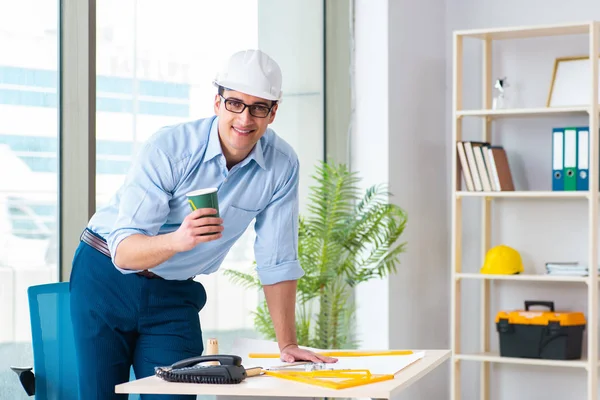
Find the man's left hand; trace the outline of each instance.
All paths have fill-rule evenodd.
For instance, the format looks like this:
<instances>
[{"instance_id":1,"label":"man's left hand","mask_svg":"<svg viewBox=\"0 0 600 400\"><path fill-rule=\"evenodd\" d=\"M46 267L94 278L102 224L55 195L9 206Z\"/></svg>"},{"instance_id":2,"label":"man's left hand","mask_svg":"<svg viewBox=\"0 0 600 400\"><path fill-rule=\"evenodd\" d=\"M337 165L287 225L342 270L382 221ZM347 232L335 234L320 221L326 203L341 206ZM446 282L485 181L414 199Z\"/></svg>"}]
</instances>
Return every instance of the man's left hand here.
<instances>
[{"instance_id":1,"label":"man's left hand","mask_svg":"<svg viewBox=\"0 0 600 400\"><path fill-rule=\"evenodd\" d=\"M334 363L339 360L336 358L320 355L309 350L299 348L297 345L290 345L282 349L280 359L286 362L305 361L309 361L317 363Z\"/></svg>"}]
</instances>

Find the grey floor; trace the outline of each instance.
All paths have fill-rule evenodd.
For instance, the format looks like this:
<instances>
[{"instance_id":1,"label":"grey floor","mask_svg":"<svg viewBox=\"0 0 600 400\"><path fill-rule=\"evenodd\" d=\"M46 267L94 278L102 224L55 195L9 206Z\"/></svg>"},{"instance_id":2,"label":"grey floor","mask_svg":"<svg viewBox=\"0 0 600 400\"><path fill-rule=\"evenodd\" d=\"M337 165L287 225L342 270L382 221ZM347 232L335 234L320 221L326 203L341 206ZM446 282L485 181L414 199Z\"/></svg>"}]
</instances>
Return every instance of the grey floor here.
<instances>
[{"instance_id":1,"label":"grey floor","mask_svg":"<svg viewBox=\"0 0 600 400\"><path fill-rule=\"evenodd\" d=\"M23 400L30 399L20 385L17 375L10 370L10 366L32 366L33 362L33 357L30 343L0 343L0 399L5 400Z\"/></svg>"}]
</instances>

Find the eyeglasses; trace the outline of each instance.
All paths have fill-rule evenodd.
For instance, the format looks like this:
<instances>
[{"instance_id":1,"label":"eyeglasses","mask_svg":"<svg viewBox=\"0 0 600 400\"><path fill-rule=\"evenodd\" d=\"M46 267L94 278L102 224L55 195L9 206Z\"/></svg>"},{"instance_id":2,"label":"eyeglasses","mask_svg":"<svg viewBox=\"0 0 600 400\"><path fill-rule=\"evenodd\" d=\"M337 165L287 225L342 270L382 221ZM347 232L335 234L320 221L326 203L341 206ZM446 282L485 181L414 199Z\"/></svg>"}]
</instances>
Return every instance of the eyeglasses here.
<instances>
[{"instance_id":1,"label":"eyeglasses","mask_svg":"<svg viewBox=\"0 0 600 400\"><path fill-rule=\"evenodd\" d=\"M264 105L258 104L248 105L236 99L227 99L221 95L220 97L223 99L226 109L231 112L241 114L247 108L249 109L250 115L260 118L264 118L268 116L272 109L274 104L270 107Z\"/></svg>"}]
</instances>

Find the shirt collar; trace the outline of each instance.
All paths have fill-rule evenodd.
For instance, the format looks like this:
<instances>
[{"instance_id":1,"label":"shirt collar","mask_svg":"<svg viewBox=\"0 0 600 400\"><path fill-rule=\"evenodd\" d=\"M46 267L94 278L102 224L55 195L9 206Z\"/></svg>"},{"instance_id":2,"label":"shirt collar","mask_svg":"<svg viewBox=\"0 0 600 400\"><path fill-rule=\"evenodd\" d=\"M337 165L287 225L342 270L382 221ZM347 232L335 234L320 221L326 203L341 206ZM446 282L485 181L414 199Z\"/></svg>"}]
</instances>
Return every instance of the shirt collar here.
<instances>
[{"instance_id":1,"label":"shirt collar","mask_svg":"<svg viewBox=\"0 0 600 400\"><path fill-rule=\"evenodd\" d=\"M204 163L220 155L224 157L221 146L218 133L218 116L213 121L210 129L206 152L205 151ZM242 161L240 166L246 165L250 160L254 160L261 168L266 169L264 158L262 143L262 137L256 144L246 158Z\"/></svg>"},{"instance_id":2,"label":"shirt collar","mask_svg":"<svg viewBox=\"0 0 600 400\"><path fill-rule=\"evenodd\" d=\"M218 135L218 117L213 120L209 134L209 138L208 140L207 147L203 161L206 162L211 160L217 156L223 154Z\"/></svg>"},{"instance_id":3,"label":"shirt collar","mask_svg":"<svg viewBox=\"0 0 600 400\"><path fill-rule=\"evenodd\" d=\"M263 151L262 144L262 137L255 145L252 150L246 158L247 162L246 163L253 159L261 168L266 170Z\"/></svg>"}]
</instances>

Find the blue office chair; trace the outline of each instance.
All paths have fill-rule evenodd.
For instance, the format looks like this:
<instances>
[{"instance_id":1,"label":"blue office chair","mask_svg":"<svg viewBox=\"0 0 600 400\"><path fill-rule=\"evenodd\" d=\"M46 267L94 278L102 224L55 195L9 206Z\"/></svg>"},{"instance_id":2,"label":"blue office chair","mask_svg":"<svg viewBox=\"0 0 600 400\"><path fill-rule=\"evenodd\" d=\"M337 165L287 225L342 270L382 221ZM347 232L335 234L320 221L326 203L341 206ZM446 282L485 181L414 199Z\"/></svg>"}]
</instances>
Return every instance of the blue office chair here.
<instances>
[{"instance_id":1,"label":"blue office chair","mask_svg":"<svg viewBox=\"0 0 600 400\"><path fill-rule=\"evenodd\" d=\"M19 368L11 367L17 374L25 390L29 396L35 395L35 400L78 400L78 379L74 343L74 339L70 311L70 294L68 282L54 283L28 287L28 295L32 336L34 367ZM130 395L128 399L139 399L139 395ZM131 379L136 379L131 369Z\"/></svg>"}]
</instances>

